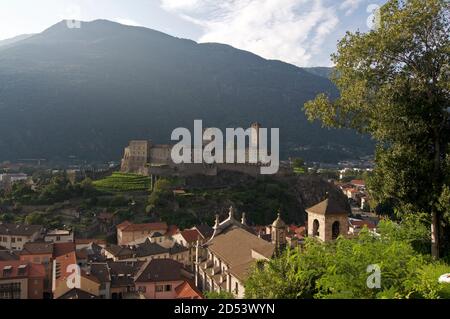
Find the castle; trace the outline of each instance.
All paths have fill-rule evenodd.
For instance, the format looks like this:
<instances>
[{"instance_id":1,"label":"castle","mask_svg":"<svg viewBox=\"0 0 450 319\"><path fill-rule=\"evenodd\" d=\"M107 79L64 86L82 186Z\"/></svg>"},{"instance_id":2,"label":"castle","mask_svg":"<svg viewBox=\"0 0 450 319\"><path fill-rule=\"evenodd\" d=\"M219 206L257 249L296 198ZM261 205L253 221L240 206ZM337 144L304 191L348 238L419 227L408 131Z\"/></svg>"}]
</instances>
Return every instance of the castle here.
<instances>
[{"instance_id":1,"label":"castle","mask_svg":"<svg viewBox=\"0 0 450 319\"><path fill-rule=\"evenodd\" d=\"M255 163L250 163L249 159L253 150L247 147L245 149L245 153L246 163L215 163L211 164L201 163L185 163L177 164L172 161L171 154L173 145L163 144L154 144L149 140L132 140L125 149L123 158L121 162L121 172L128 173L132 173L149 176L185 176L200 175L215 176L222 171L231 171L238 172L257 177L260 173L260 168L263 164L259 162ZM256 134L249 136L251 142L259 147L259 130L262 126L258 123L253 123L251 127ZM281 168L276 175L282 175L287 174L289 170L285 168ZM203 148L211 141L203 139ZM192 153L204 150L192 148Z\"/></svg>"}]
</instances>

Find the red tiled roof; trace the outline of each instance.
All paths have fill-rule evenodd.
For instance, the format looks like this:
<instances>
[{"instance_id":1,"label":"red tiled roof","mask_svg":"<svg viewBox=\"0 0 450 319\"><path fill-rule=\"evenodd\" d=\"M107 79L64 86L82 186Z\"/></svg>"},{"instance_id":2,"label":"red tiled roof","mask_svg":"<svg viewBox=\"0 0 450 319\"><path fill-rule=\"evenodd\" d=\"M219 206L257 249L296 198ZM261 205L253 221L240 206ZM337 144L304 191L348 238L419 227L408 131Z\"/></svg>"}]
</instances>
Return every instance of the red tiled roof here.
<instances>
[{"instance_id":1,"label":"red tiled roof","mask_svg":"<svg viewBox=\"0 0 450 319\"><path fill-rule=\"evenodd\" d=\"M352 226L355 227L364 228L362 227L366 226L370 229L372 229L376 228L375 224L373 222L364 220L351 220L349 221Z\"/></svg>"},{"instance_id":2,"label":"red tiled roof","mask_svg":"<svg viewBox=\"0 0 450 319\"><path fill-rule=\"evenodd\" d=\"M191 243L196 242L199 237L201 237L201 234L195 229L189 229L185 230L180 232L180 233L182 236L186 241L186 242Z\"/></svg>"},{"instance_id":3,"label":"red tiled roof","mask_svg":"<svg viewBox=\"0 0 450 319\"><path fill-rule=\"evenodd\" d=\"M165 235L168 236L172 236L179 232L179 230L178 226L174 225L169 225L167 231Z\"/></svg>"},{"instance_id":4,"label":"red tiled roof","mask_svg":"<svg viewBox=\"0 0 450 319\"><path fill-rule=\"evenodd\" d=\"M354 181L353 179L350 183L354 185L365 185L365 184L364 180L356 179Z\"/></svg>"},{"instance_id":5,"label":"red tiled roof","mask_svg":"<svg viewBox=\"0 0 450 319\"><path fill-rule=\"evenodd\" d=\"M176 299L203 299L203 297L200 291L192 284L188 281L184 281L184 282L175 288L176 295Z\"/></svg>"},{"instance_id":6,"label":"red tiled roof","mask_svg":"<svg viewBox=\"0 0 450 319\"><path fill-rule=\"evenodd\" d=\"M75 253L76 248L75 243L71 242L69 243L54 243L53 248L53 256L54 258L65 255L72 252Z\"/></svg>"},{"instance_id":7,"label":"red tiled roof","mask_svg":"<svg viewBox=\"0 0 450 319\"><path fill-rule=\"evenodd\" d=\"M19 277L24 278L28 277L31 278L42 278L46 277L44 265L39 264L35 264L17 260L12 261L0 261L0 278L15 278ZM19 266L26 266L23 274L19 274ZM5 267L11 269L7 273L4 271Z\"/></svg>"}]
</instances>

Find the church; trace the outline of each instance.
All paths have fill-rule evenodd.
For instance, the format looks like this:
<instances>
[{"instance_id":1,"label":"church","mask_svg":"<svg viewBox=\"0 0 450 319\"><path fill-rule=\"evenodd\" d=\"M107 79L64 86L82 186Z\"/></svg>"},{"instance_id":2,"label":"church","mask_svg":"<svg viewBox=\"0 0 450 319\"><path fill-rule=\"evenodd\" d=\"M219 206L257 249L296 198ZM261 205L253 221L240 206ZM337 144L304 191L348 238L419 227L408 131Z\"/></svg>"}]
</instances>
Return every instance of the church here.
<instances>
[{"instance_id":1,"label":"church","mask_svg":"<svg viewBox=\"0 0 450 319\"><path fill-rule=\"evenodd\" d=\"M230 207L228 218L220 222L218 214L216 217L213 234L209 241L202 245L198 244L196 248L195 276L196 286L204 291L215 292L228 292L233 294L237 298L243 298L245 291L243 284L255 262L259 260L268 260L273 257L276 252L278 242L273 241L269 242L255 235L252 229L246 223L245 213L243 213L240 221L236 220L234 216L234 208ZM274 239L281 236L274 230Z\"/></svg>"},{"instance_id":2,"label":"church","mask_svg":"<svg viewBox=\"0 0 450 319\"><path fill-rule=\"evenodd\" d=\"M287 236L287 226L279 214L274 222L268 227L269 231L265 239L255 233L254 229L247 225L245 213L243 213L240 221L236 220L234 208L230 206L228 217L221 222L217 214L213 230L213 234L207 242L202 244L198 241L196 247L196 258L194 268L196 286L203 291L210 292L226 292L231 293L237 298L244 298L245 294L244 283L257 260L267 261L278 254L288 245ZM324 242L334 240L340 235L347 236L349 224L347 211L336 199L327 196L325 200L305 210L308 216L307 227L308 237L313 237Z\"/></svg>"}]
</instances>

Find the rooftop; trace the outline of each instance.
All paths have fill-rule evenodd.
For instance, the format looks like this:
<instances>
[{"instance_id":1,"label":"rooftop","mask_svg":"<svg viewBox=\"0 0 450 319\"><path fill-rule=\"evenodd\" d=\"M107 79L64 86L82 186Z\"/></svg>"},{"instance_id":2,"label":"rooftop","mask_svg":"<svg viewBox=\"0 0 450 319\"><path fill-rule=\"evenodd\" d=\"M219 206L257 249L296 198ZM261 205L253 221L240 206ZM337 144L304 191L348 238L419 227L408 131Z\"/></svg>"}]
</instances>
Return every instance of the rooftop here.
<instances>
[{"instance_id":1,"label":"rooftop","mask_svg":"<svg viewBox=\"0 0 450 319\"><path fill-rule=\"evenodd\" d=\"M0 235L24 236L31 236L35 234L36 233L42 233L43 231L43 226L37 225L14 224L9 224L0 222Z\"/></svg>"}]
</instances>

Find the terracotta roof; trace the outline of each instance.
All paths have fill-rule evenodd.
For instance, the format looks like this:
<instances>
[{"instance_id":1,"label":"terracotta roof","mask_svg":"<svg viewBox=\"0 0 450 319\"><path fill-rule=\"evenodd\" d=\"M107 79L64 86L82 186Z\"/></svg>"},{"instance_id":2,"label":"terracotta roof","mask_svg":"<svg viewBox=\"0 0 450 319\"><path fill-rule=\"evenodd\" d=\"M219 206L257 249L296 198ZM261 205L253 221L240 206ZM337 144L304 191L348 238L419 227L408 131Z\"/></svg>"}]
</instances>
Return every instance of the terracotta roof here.
<instances>
[{"instance_id":1,"label":"terracotta roof","mask_svg":"<svg viewBox=\"0 0 450 319\"><path fill-rule=\"evenodd\" d=\"M168 236L172 236L179 232L179 230L178 226L174 225L169 225L167 231L165 235Z\"/></svg>"},{"instance_id":2,"label":"terracotta roof","mask_svg":"<svg viewBox=\"0 0 450 319\"><path fill-rule=\"evenodd\" d=\"M3 278L43 278L46 276L45 269L44 265L39 264L35 264L23 261L15 260L8 261L0 261L0 279Z\"/></svg>"},{"instance_id":3,"label":"terracotta roof","mask_svg":"<svg viewBox=\"0 0 450 319\"><path fill-rule=\"evenodd\" d=\"M142 231L156 231L161 230L165 233L167 231L168 227L166 223L164 222L151 223L139 224L133 224L127 221L120 224L116 227L123 232Z\"/></svg>"},{"instance_id":4,"label":"terracotta roof","mask_svg":"<svg viewBox=\"0 0 450 319\"><path fill-rule=\"evenodd\" d=\"M20 253L20 255L25 255L44 254L48 254L53 255L54 248L53 243L43 242L27 242L29 243L25 243L23 249Z\"/></svg>"},{"instance_id":5,"label":"terracotta roof","mask_svg":"<svg viewBox=\"0 0 450 319\"><path fill-rule=\"evenodd\" d=\"M232 226L221 233L212 238L208 246L209 250L220 257L230 268L230 270L233 274L241 279L246 278L246 268L249 263L253 262L252 252L253 250L260 254L266 258L271 258L275 249L274 245L241 228L236 226ZM237 267L241 265L247 265L244 267ZM233 272L233 267L237 271Z\"/></svg>"},{"instance_id":6,"label":"terracotta roof","mask_svg":"<svg viewBox=\"0 0 450 319\"><path fill-rule=\"evenodd\" d=\"M198 230L196 229L188 229L180 232L181 236L189 243L195 243L200 236L202 239L202 236Z\"/></svg>"},{"instance_id":7,"label":"terracotta roof","mask_svg":"<svg viewBox=\"0 0 450 319\"><path fill-rule=\"evenodd\" d=\"M53 256L54 258L65 255L72 252L73 252L75 256L75 249L76 251L75 244L76 243L71 242L69 243L54 243L53 246Z\"/></svg>"},{"instance_id":8,"label":"terracotta roof","mask_svg":"<svg viewBox=\"0 0 450 319\"><path fill-rule=\"evenodd\" d=\"M200 291L196 288L194 284L193 284L188 281L184 281L184 282L175 288L176 298L177 299L203 299L203 297Z\"/></svg>"},{"instance_id":9,"label":"terracotta roof","mask_svg":"<svg viewBox=\"0 0 450 319\"><path fill-rule=\"evenodd\" d=\"M361 220L349 219L349 222L351 226L359 228L364 228L362 227L366 226L370 229L372 229L376 228L375 223L371 222L373 221Z\"/></svg>"},{"instance_id":10,"label":"terracotta roof","mask_svg":"<svg viewBox=\"0 0 450 319\"><path fill-rule=\"evenodd\" d=\"M182 280L183 278L181 272L182 264L178 262L171 259L154 259L147 262L136 276L136 282L154 282L173 281Z\"/></svg>"},{"instance_id":11,"label":"terracotta roof","mask_svg":"<svg viewBox=\"0 0 450 319\"><path fill-rule=\"evenodd\" d=\"M365 182L364 180L356 179L355 180L351 180L351 182L350 183L354 185L360 185L365 186Z\"/></svg>"},{"instance_id":12,"label":"terracotta roof","mask_svg":"<svg viewBox=\"0 0 450 319\"><path fill-rule=\"evenodd\" d=\"M306 209L306 212L324 215L325 215L348 214L347 209L343 208L341 204L336 201L333 197L330 197L319 203L311 207Z\"/></svg>"}]
</instances>

